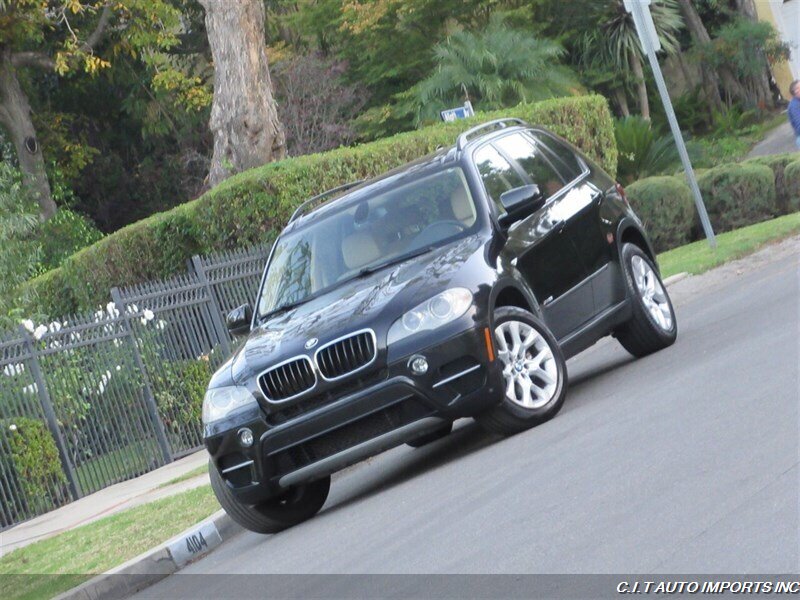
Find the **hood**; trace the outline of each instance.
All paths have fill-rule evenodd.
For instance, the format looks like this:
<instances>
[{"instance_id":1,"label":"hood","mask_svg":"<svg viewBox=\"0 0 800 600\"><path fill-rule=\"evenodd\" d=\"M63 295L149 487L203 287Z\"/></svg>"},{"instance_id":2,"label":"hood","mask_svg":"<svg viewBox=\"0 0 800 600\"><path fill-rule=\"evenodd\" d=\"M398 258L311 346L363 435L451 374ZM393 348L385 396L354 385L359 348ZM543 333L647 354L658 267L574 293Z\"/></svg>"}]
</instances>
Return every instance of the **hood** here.
<instances>
[{"instance_id":1,"label":"hood","mask_svg":"<svg viewBox=\"0 0 800 600\"><path fill-rule=\"evenodd\" d=\"M475 283L460 276L473 261L485 262L483 248L486 241L479 235L473 235L450 243L426 253L360 278L349 281L305 303L273 317L255 328L229 363L233 380L239 385L272 365L299 355L314 353L304 347L306 342L315 337L318 341L316 347L360 329L371 328L376 332L378 347L384 346L387 332L392 323L406 311L443 290L458 286L467 287L474 292Z\"/></svg>"}]
</instances>

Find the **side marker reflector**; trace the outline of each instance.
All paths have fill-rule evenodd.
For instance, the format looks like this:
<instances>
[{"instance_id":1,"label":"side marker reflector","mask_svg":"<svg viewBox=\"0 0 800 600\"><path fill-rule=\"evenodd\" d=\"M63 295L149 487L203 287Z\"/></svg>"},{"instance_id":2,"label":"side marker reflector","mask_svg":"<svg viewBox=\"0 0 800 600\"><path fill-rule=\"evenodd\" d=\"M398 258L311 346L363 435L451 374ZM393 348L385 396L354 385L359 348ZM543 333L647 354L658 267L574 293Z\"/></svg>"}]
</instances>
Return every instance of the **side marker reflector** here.
<instances>
[{"instance_id":1,"label":"side marker reflector","mask_svg":"<svg viewBox=\"0 0 800 600\"><path fill-rule=\"evenodd\" d=\"M488 357L490 362L494 362L495 356L491 334L490 330L487 326L484 331L485 335L485 340L487 352Z\"/></svg>"}]
</instances>

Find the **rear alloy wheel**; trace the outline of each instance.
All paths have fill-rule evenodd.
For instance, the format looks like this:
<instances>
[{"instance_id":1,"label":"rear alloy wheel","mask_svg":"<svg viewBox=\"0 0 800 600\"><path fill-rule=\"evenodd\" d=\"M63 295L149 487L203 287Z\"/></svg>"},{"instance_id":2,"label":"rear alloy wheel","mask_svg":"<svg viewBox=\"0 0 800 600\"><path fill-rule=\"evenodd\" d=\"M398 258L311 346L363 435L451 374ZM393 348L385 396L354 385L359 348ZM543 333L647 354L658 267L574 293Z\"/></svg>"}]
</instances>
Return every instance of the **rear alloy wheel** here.
<instances>
[{"instance_id":1,"label":"rear alloy wheel","mask_svg":"<svg viewBox=\"0 0 800 600\"><path fill-rule=\"evenodd\" d=\"M276 533L313 517L322 507L327 498L330 487L330 476L310 483L288 489L276 497L255 505L246 505L238 502L212 462L209 462L209 467L211 487L221 506L236 523L253 532L265 534Z\"/></svg>"},{"instance_id":2,"label":"rear alloy wheel","mask_svg":"<svg viewBox=\"0 0 800 600\"><path fill-rule=\"evenodd\" d=\"M632 318L615 332L616 337L625 349L636 357L642 357L667 347L674 343L677 336L677 322L670 298L650 258L638 247L632 244L624 244L621 255L628 294L632 307Z\"/></svg>"},{"instance_id":3,"label":"rear alloy wheel","mask_svg":"<svg viewBox=\"0 0 800 600\"><path fill-rule=\"evenodd\" d=\"M555 339L546 326L529 312L513 307L502 307L496 310L494 336L497 358L503 365L505 397L502 403L476 419L488 430L503 434L513 434L524 430L550 419L560 410L566 394L567 374L564 358Z\"/></svg>"}]
</instances>

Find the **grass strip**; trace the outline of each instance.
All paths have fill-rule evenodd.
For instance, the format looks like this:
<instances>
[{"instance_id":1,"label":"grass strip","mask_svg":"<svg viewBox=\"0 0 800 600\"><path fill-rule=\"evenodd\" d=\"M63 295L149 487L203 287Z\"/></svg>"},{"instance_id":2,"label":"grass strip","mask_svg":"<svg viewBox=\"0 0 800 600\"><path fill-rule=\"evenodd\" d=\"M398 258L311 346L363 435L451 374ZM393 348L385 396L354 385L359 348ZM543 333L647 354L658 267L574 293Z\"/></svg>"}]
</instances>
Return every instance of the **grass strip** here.
<instances>
[{"instance_id":1,"label":"grass strip","mask_svg":"<svg viewBox=\"0 0 800 600\"><path fill-rule=\"evenodd\" d=\"M50 598L76 586L95 575L114 568L160 544L213 514L220 508L209 485L200 487L123 511L13 551L0 559L0 597L5 600Z\"/></svg>"},{"instance_id":2,"label":"grass strip","mask_svg":"<svg viewBox=\"0 0 800 600\"><path fill-rule=\"evenodd\" d=\"M192 479L208 473L208 465L204 464L186 473L185 473L159 485L158 488L164 488L172 485L178 483Z\"/></svg>"},{"instance_id":3,"label":"grass strip","mask_svg":"<svg viewBox=\"0 0 800 600\"><path fill-rule=\"evenodd\" d=\"M658 255L658 261L664 278L684 271L694 275L702 273L729 261L741 258L756 251L767 244L784 239L800 232L800 213L794 213L760 223L717 235L717 248L712 250L705 239L670 250Z\"/></svg>"}]
</instances>

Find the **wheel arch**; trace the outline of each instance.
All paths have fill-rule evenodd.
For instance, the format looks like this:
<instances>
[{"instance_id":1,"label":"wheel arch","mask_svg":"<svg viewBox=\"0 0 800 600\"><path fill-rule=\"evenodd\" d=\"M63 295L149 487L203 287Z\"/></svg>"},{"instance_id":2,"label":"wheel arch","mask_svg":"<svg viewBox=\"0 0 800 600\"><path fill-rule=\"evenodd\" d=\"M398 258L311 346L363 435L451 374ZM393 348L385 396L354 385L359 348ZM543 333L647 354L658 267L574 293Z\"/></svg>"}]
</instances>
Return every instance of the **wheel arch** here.
<instances>
[{"instance_id":1,"label":"wheel arch","mask_svg":"<svg viewBox=\"0 0 800 600\"><path fill-rule=\"evenodd\" d=\"M623 219L620 224L617 230L618 254L621 257L622 246L626 243L630 243L640 248L651 260L660 274L660 270L656 258L655 252L644 230L630 219Z\"/></svg>"},{"instance_id":2,"label":"wheel arch","mask_svg":"<svg viewBox=\"0 0 800 600\"><path fill-rule=\"evenodd\" d=\"M541 313L539 305L530 289L522 283L512 279L498 282L493 289L490 298L490 319L496 309L504 306L521 308L541 318Z\"/></svg>"}]
</instances>

